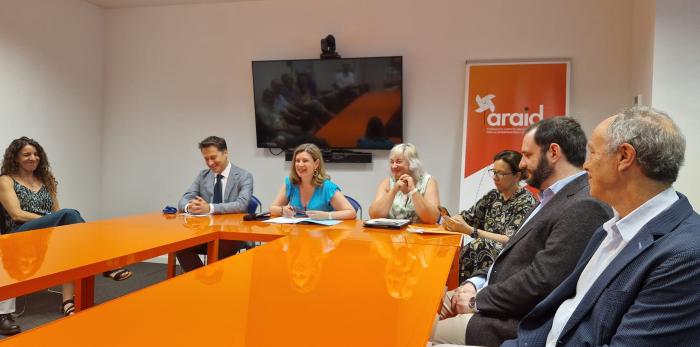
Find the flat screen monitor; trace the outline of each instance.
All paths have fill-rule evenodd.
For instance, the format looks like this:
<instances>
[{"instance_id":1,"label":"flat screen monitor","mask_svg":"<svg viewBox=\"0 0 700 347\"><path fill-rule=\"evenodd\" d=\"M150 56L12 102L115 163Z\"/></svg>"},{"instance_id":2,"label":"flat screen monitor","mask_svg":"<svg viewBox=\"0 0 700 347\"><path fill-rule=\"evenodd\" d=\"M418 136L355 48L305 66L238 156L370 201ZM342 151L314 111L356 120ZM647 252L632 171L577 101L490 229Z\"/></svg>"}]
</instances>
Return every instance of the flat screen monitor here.
<instances>
[{"instance_id":1,"label":"flat screen monitor","mask_svg":"<svg viewBox=\"0 0 700 347\"><path fill-rule=\"evenodd\" d=\"M365 58L252 61L257 148L293 148L302 143L316 143L320 148L341 149L390 149L393 145L403 142L402 109L402 56Z\"/></svg>"}]
</instances>

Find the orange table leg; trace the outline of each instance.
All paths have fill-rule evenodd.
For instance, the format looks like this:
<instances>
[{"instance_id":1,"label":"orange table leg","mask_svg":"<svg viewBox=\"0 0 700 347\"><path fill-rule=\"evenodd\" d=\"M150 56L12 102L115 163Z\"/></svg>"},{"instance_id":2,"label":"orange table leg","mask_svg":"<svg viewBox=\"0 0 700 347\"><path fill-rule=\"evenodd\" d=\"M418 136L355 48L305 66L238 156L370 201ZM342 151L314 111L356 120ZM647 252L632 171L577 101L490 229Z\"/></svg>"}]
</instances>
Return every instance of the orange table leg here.
<instances>
[{"instance_id":1,"label":"orange table leg","mask_svg":"<svg viewBox=\"0 0 700 347\"><path fill-rule=\"evenodd\" d=\"M168 253L167 263L166 278L169 279L174 277L176 272L175 270L176 264L175 253Z\"/></svg>"},{"instance_id":2,"label":"orange table leg","mask_svg":"<svg viewBox=\"0 0 700 347\"><path fill-rule=\"evenodd\" d=\"M75 281L75 304L76 312L86 309L94 305L94 292L95 286L94 275L89 277L84 278Z\"/></svg>"},{"instance_id":3,"label":"orange table leg","mask_svg":"<svg viewBox=\"0 0 700 347\"><path fill-rule=\"evenodd\" d=\"M459 268L460 248L456 249L449 275L446 283L448 290L456 289L459 285Z\"/></svg>"},{"instance_id":4,"label":"orange table leg","mask_svg":"<svg viewBox=\"0 0 700 347\"><path fill-rule=\"evenodd\" d=\"M209 264L217 261L218 260L219 248L219 240L217 239L207 243L207 264Z\"/></svg>"}]
</instances>

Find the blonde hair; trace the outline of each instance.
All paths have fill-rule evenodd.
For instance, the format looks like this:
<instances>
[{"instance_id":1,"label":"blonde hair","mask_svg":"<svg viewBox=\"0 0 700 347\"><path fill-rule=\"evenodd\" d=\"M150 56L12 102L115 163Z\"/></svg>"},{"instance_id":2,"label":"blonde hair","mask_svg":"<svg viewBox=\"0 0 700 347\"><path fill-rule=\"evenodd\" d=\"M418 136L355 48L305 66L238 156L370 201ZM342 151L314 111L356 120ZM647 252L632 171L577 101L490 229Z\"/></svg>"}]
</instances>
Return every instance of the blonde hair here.
<instances>
[{"instance_id":1,"label":"blonde hair","mask_svg":"<svg viewBox=\"0 0 700 347\"><path fill-rule=\"evenodd\" d=\"M394 146L390 152L390 158L394 156L402 156L408 161L409 165L410 174L417 183L424 174L424 170L420 161L416 147L410 143L403 143Z\"/></svg>"},{"instance_id":2,"label":"blonde hair","mask_svg":"<svg viewBox=\"0 0 700 347\"><path fill-rule=\"evenodd\" d=\"M311 182L312 186L321 186L325 180L330 179L325 170L324 162L321 150L316 145L309 143L298 145L293 154L292 163L289 176L292 184L298 185L301 183L301 179L296 172L295 165L296 158L299 153L304 152L308 153L314 161L319 161L319 165L315 172Z\"/></svg>"}]
</instances>

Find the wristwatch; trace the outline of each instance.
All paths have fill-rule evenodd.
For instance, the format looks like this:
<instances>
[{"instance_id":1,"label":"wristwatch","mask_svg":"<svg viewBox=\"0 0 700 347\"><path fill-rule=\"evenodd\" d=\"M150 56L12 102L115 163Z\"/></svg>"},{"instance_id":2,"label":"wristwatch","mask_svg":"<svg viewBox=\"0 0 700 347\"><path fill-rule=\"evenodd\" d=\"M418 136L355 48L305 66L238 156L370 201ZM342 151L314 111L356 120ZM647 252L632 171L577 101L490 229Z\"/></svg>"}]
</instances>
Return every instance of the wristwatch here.
<instances>
[{"instance_id":1,"label":"wristwatch","mask_svg":"<svg viewBox=\"0 0 700 347\"><path fill-rule=\"evenodd\" d=\"M475 311L476 311L476 297L474 296L469 300L468 307L471 309Z\"/></svg>"},{"instance_id":2,"label":"wristwatch","mask_svg":"<svg viewBox=\"0 0 700 347\"><path fill-rule=\"evenodd\" d=\"M470 235L473 239L477 239L478 237L478 228L473 227L473 230L471 234Z\"/></svg>"}]
</instances>

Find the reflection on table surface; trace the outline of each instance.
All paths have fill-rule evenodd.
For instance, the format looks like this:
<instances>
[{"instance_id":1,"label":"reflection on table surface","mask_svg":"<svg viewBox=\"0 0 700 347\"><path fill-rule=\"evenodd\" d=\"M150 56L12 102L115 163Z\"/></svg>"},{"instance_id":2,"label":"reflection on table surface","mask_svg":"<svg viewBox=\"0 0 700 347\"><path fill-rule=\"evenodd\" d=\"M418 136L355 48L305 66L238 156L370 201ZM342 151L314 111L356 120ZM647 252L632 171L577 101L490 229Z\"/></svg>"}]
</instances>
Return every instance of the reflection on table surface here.
<instances>
[{"instance_id":1,"label":"reflection on table surface","mask_svg":"<svg viewBox=\"0 0 700 347\"><path fill-rule=\"evenodd\" d=\"M243 214L213 215L212 228L223 233L225 237L234 235L243 237L247 234L254 234L259 236L266 235L272 235L276 236L285 235L287 230L322 230L326 229L341 230L346 230L350 233L344 238L350 239L372 241L374 235L391 235L394 242L441 245L454 246L459 247L461 235L434 235L409 233L405 229L396 230L376 228L367 228L363 226L363 221L359 220L347 220L337 225L325 227L313 224L273 224L262 221L243 221Z\"/></svg>"},{"instance_id":2,"label":"reflection on table surface","mask_svg":"<svg viewBox=\"0 0 700 347\"><path fill-rule=\"evenodd\" d=\"M167 253L175 249L181 249L217 239L218 232L200 222L183 222L185 218L174 218L168 219L159 214L147 214L100 221L55 227L10 234L0 235L0 300L16 296L89 276Z\"/></svg>"},{"instance_id":3,"label":"reflection on table surface","mask_svg":"<svg viewBox=\"0 0 700 347\"><path fill-rule=\"evenodd\" d=\"M402 231L364 228L361 221L348 221L329 227L314 225L279 225L242 221L242 214L193 217L178 215L145 214L82 224L0 236L1 263L0 280L3 290L32 281L60 284L58 275L74 274L76 268L112 266L135 261L167 247L223 239L266 241L265 245L199 269L0 342L10 345L46 345L60 340L100 338L106 345L145 344L225 344L245 346L287 345L328 346L384 345L389 346L425 346L448 273L458 251L460 238L455 235L418 235Z\"/></svg>"},{"instance_id":4,"label":"reflection on table surface","mask_svg":"<svg viewBox=\"0 0 700 347\"><path fill-rule=\"evenodd\" d=\"M9 277L17 281L22 281L34 275L44 262L49 243L53 230L49 229L41 232L31 233L16 233L13 238L8 237L2 242L0 242L0 258L2 265Z\"/></svg>"},{"instance_id":5,"label":"reflection on table surface","mask_svg":"<svg viewBox=\"0 0 700 347\"><path fill-rule=\"evenodd\" d=\"M425 346L456 248L447 246L393 243L390 236L377 238L371 242L347 239L348 230L304 230L291 228L286 238L270 242L265 245L84 311L74 316L7 339L2 343L37 346L72 337L85 341L99 338L102 344L123 346L138 341L138 345L201 344L243 346L330 346L384 345L389 346Z\"/></svg>"},{"instance_id":6,"label":"reflection on table surface","mask_svg":"<svg viewBox=\"0 0 700 347\"><path fill-rule=\"evenodd\" d=\"M435 257L443 257L449 252L449 248L445 247L425 247L421 244L397 242L394 240L398 235L372 234L374 241L374 248L380 257L386 260L384 268L386 288L390 296L399 299L410 299L417 284L422 271L426 271L430 266Z\"/></svg>"}]
</instances>

